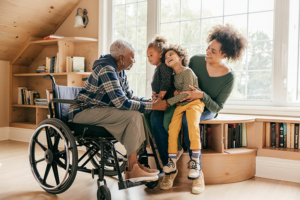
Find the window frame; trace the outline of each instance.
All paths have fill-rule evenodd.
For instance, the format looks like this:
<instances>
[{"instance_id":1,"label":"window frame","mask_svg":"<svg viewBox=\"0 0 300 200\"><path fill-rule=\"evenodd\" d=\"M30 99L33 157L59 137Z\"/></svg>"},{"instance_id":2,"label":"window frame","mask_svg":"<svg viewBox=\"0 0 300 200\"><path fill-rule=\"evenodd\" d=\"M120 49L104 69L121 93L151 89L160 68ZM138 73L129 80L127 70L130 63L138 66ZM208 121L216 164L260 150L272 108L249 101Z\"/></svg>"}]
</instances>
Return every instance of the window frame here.
<instances>
[{"instance_id":1,"label":"window frame","mask_svg":"<svg viewBox=\"0 0 300 200\"><path fill-rule=\"evenodd\" d=\"M287 102L287 86L286 82L287 80L289 41L289 10L290 0L274 0L274 9L273 13L274 17L273 23L273 42L272 81L273 85L272 92L272 96L271 100L237 100L229 99L226 103L225 107L222 113L240 113L240 111L245 111L242 113L254 113L253 109L262 111L266 107L267 113L271 113L270 108L280 107L290 110L294 108L298 110L300 103L296 102L290 103ZM99 13L105 11L103 18L99 20L99 53L109 52L109 46L111 43L113 31L112 26L113 22L112 15L113 17L112 8L112 1L108 0L98 0L105 3L99 3ZM160 21L160 0L148 0L147 15L147 43L149 43L155 35L159 33ZM146 72L146 96L151 97L151 83L153 74L155 67L150 65L147 61ZM275 109L278 113L285 112L281 109ZM106 28L106 33L100 33ZM232 109L236 107L237 109Z\"/></svg>"}]
</instances>

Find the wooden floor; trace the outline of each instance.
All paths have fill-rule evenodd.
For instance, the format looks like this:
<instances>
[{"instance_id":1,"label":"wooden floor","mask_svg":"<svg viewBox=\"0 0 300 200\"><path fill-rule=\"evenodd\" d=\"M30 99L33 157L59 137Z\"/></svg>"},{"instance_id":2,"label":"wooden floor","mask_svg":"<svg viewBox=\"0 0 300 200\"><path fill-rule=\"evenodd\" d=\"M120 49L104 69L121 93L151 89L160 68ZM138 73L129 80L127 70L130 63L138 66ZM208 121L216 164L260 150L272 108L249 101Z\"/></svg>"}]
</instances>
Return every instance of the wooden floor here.
<instances>
[{"instance_id":1,"label":"wooden floor","mask_svg":"<svg viewBox=\"0 0 300 200\"><path fill-rule=\"evenodd\" d=\"M172 189L165 191L160 190L158 187L152 190L142 186L119 191L116 179L107 177L106 179L112 195L112 199L130 199L134 200L145 199L178 200L182 199L189 200L200 199L211 200L219 200L217 199L228 200L236 199L243 200L287 200L300 200L300 184L274 180L259 178L253 178L249 180L241 182L229 184L211 185L207 185L204 193L200 195L195 195L191 194L191 184L175 183ZM91 175L79 171L72 186L67 191L62 194L56 195L49 194L40 187L34 178L29 168L28 155L28 143L12 141L0 141L0 199L3 200L29 200L33 199L38 200L52 200L73 199L96 200L96 194L97 188L96 179L92 179Z\"/></svg>"}]
</instances>

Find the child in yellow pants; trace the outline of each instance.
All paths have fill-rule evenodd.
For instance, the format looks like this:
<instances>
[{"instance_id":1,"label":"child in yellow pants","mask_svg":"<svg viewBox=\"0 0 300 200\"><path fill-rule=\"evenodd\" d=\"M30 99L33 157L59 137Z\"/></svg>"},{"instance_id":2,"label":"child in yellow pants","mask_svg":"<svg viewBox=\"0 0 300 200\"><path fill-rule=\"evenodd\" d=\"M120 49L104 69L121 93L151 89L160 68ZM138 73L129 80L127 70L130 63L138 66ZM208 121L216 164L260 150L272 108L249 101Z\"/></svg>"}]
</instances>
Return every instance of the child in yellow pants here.
<instances>
[{"instance_id":1,"label":"child in yellow pants","mask_svg":"<svg viewBox=\"0 0 300 200\"><path fill-rule=\"evenodd\" d=\"M179 45L170 45L163 54L163 58L167 66L173 69L174 73L174 85L176 89L174 94L175 96L167 100L171 106L177 104L176 108L173 115L172 120L169 126L169 131L168 154L169 152L168 164L163 167L164 173L169 174L176 173L177 151L178 153L177 142L178 137L182 124L182 117L185 111L188 125L189 135L191 145L190 148L192 151L192 156L190 162L190 169L188 177L189 179L194 180L198 179L200 175L200 169L199 158L201 146L200 137L199 123L201 115L204 109L205 105L200 99L195 100L191 102L185 101L179 102L189 94L179 94L179 92L190 90L189 85L190 85L200 90L198 86L198 78L190 68L188 68L189 58L186 49L185 49Z\"/></svg>"}]
</instances>

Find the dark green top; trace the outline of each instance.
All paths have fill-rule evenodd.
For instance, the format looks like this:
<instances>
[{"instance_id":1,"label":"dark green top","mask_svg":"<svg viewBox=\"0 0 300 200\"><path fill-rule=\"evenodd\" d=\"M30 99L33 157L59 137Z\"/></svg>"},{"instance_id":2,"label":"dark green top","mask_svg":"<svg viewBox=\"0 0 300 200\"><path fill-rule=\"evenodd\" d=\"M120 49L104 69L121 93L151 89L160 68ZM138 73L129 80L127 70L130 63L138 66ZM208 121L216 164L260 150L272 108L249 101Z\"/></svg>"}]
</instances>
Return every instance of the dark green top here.
<instances>
[{"instance_id":1,"label":"dark green top","mask_svg":"<svg viewBox=\"0 0 300 200\"><path fill-rule=\"evenodd\" d=\"M217 113L222 109L232 90L234 86L235 74L233 70L232 70L228 73L225 75L218 77L210 77L207 71L205 57L205 55L195 55L191 58L189 66L191 66L190 67L198 77L199 88L204 92L204 95L202 100L204 103L206 108L213 113Z\"/></svg>"}]
</instances>

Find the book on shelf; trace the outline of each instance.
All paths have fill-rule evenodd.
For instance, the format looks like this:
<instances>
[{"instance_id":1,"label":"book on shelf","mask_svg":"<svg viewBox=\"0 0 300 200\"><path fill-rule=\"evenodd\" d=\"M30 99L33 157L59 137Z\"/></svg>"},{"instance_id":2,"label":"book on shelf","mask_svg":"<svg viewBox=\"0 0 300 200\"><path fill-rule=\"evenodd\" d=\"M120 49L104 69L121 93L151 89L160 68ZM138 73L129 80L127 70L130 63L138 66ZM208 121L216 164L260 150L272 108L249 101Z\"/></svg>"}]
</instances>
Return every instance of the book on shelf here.
<instances>
[{"instance_id":1,"label":"book on shelf","mask_svg":"<svg viewBox=\"0 0 300 200\"><path fill-rule=\"evenodd\" d=\"M228 125L225 125L224 130L224 149L228 149L228 135L229 137L228 132Z\"/></svg>"},{"instance_id":2,"label":"book on shelf","mask_svg":"<svg viewBox=\"0 0 300 200\"><path fill-rule=\"evenodd\" d=\"M280 123L275 123L275 147L277 147L278 149L279 145L279 136L280 132L279 127L280 129L279 124Z\"/></svg>"},{"instance_id":3,"label":"book on shelf","mask_svg":"<svg viewBox=\"0 0 300 200\"><path fill-rule=\"evenodd\" d=\"M279 123L279 147L283 147L282 148L284 147L284 143L283 128L283 123Z\"/></svg>"},{"instance_id":4,"label":"book on shelf","mask_svg":"<svg viewBox=\"0 0 300 200\"><path fill-rule=\"evenodd\" d=\"M44 65L42 65L38 67L36 71L36 73L46 73L49 71L46 70L46 66Z\"/></svg>"},{"instance_id":5,"label":"book on shelf","mask_svg":"<svg viewBox=\"0 0 300 200\"><path fill-rule=\"evenodd\" d=\"M247 123L242 123L242 147L247 147L247 132L246 127L247 129L246 124Z\"/></svg>"},{"instance_id":6,"label":"book on shelf","mask_svg":"<svg viewBox=\"0 0 300 200\"><path fill-rule=\"evenodd\" d=\"M227 144L228 142L228 148L227 146L228 149L232 148L232 144L231 146L232 142L231 135L231 126L230 125L226 125L227 128L228 126L228 131L227 132L228 136L228 140Z\"/></svg>"},{"instance_id":7,"label":"book on shelf","mask_svg":"<svg viewBox=\"0 0 300 200\"><path fill-rule=\"evenodd\" d=\"M290 139L291 143L291 147L290 148L294 149L294 143L295 139L294 141L295 133L295 124L291 124L291 129L290 127L291 132L291 136Z\"/></svg>"},{"instance_id":8,"label":"book on shelf","mask_svg":"<svg viewBox=\"0 0 300 200\"><path fill-rule=\"evenodd\" d=\"M287 148L287 124L285 123L283 123L283 147L286 148Z\"/></svg>"},{"instance_id":9,"label":"book on shelf","mask_svg":"<svg viewBox=\"0 0 300 200\"><path fill-rule=\"evenodd\" d=\"M39 98L39 93L37 91L31 90L26 87L18 87L18 104L25 105L35 105L35 99L38 98Z\"/></svg>"},{"instance_id":10,"label":"book on shelf","mask_svg":"<svg viewBox=\"0 0 300 200\"><path fill-rule=\"evenodd\" d=\"M212 128L209 126L207 126L207 149L211 149L211 142L212 132Z\"/></svg>"},{"instance_id":11,"label":"book on shelf","mask_svg":"<svg viewBox=\"0 0 300 200\"><path fill-rule=\"evenodd\" d=\"M286 132L287 134L286 133L287 140L287 144L286 148L291 148L291 124L287 123L286 126L287 126L286 128Z\"/></svg>"},{"instance_id":12,"label":"book on shelf","mask_svg":"<svg viewBox=\"0 0 300 200\"><path fill-rule=\"evenodd\" d=\"M68 37L66 36L52 35L50 35L43 38L43 40L57 39L66 38Z\"/></svg>"},{"instance_id":13,"label":"book on shelf","mask_svg":"<svg viewBox=\"0 0 300 200\"><path fill-rule=\"evenodd\" d=\"M66 66L67 72L85 72L85 57L78 57L75 56L71 57L67 57L66 62Z\"/></svg>"},{"instance_id":14,"label":"book on shelf","mask_svg":"<svg viewBox=\"0 0 300 200\"><path fill-rule=\"evenodd\" d=\"M47 102L49 103L51 99L52 101L53 98L53 90L51 89L46 89Z\"/></svg>"},{"instance_id":15,"label":"book on shelf","mask_svg":"<svg viewBox=\"0 0 300 200\"><path fill-rule=\"evenodd\" d=\"M36 106L47 106L48 104L48 103L47 99L36 99Z\"/></svg>"},{"instance_id":16,"label":"book on shelf","mask_svg":"<svg viewBox=\"0 0 300 200\"><path fill-rule=\"evenodd\" d=\"M58 73L59 71L58 61L59 57L57 52L57 55L52 57L46 57L46 62L45 67L46 65L45 69L47 73Z\"/></svg>"},{"instance_id":17,"label":"book on shelf","mask_svg":"<svg viewBox=\"0 0 300 200\"><path fill-rule=\"evenodd\" d=\"M276 127L274 126L276 126L275 123L272 122L271 125L271 147L275 147L276 146L275 143L276 143L275 132Z\"/></svg>"},{"instance_id":18,"label":"book on shelf","mask_svg":"<svg viewBox=\"0 0 300 200\"><path fill-rule=\"evenodd\" d=\"M271 145L271 126L270 122L266 122L266 130L265 128L266 132L266 147L270 147Z\"/></svg>"},{"instance_id":19,"label":"book on shelf","mask_svg":"<svg viewBox=\"0 0 300 200\"><path fill-rule=\"evenodd\" d=\"M298 149L299 147L299 124L295 124L295 134L294 145L294 149Z\"/></svg>"}]
</instances>

